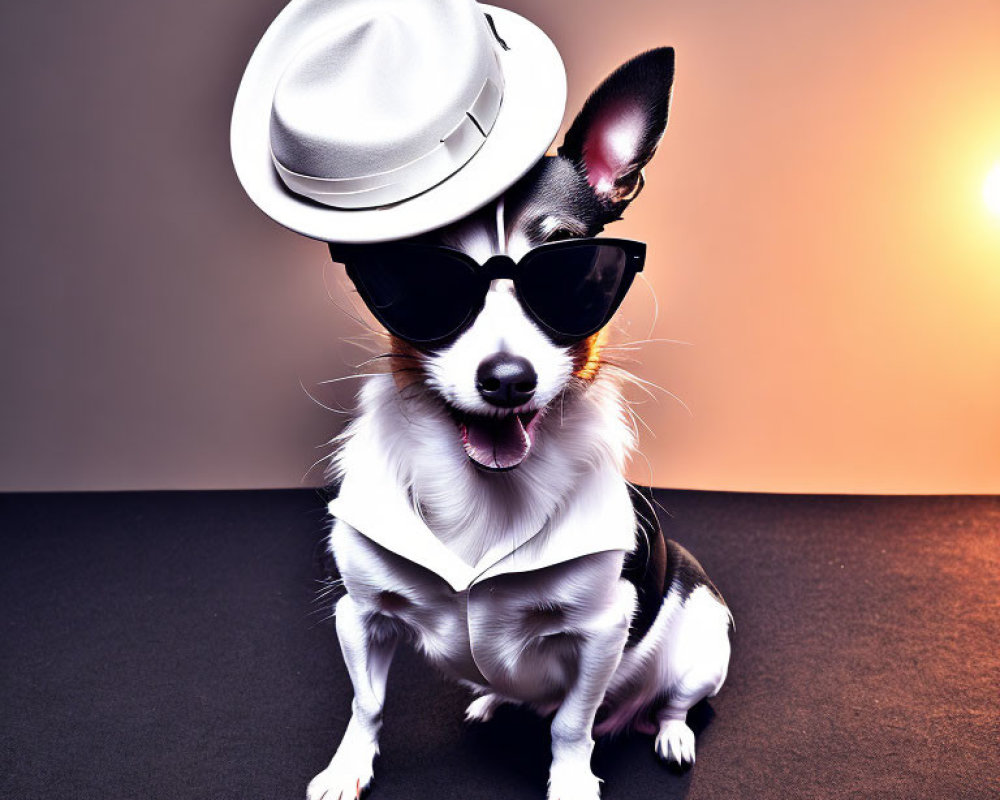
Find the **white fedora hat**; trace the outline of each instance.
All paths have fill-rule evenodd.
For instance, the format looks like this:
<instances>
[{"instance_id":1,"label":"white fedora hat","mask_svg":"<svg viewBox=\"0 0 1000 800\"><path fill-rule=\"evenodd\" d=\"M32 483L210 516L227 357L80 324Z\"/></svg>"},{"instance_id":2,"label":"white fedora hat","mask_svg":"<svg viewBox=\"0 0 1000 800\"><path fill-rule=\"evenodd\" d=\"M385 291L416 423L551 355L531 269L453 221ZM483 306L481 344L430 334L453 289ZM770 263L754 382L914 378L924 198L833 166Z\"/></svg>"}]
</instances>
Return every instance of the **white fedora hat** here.
<instances>
[{"instance_id":1,"label":"white fedora hat","mask_svg":"<svg viewBox=\"0 0 1000 800\"><path fill-rule=\"evenodd\" d=\"M231 152L238 177L252 201L277 222L301 234L324 241L366 243L409 237L453 222L498 196L530 169L549 147L562 121L566 99L566 74L556 47L536 25L510 11L465 0L293 0L270 25L251 57L236 97L231 126Z\"/></svg>"}]
</instances>

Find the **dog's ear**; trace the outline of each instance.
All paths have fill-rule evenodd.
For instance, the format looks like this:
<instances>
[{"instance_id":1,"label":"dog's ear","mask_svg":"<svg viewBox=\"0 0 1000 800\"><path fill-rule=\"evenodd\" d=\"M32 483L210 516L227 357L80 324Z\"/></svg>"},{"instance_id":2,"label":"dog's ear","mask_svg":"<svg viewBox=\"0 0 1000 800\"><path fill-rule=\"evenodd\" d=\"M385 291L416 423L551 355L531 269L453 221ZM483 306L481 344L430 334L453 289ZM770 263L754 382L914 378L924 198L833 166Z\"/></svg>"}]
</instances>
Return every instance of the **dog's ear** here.
<instances>
[{"instance_id":1,"label":"dog's ear","mask_svg":"<svg viewBox=\"0 0 1000 800\"><path fill-rule=\"evenodd\" d=\"M617 218L643 186L643 168L653 155L666 127L674 72L674 50L665 46L642 53L621 66L593 92L572 124L557 154L573 162L583 174L592 190L608 211L607 221Z\"/></svg>"}]
</instances>

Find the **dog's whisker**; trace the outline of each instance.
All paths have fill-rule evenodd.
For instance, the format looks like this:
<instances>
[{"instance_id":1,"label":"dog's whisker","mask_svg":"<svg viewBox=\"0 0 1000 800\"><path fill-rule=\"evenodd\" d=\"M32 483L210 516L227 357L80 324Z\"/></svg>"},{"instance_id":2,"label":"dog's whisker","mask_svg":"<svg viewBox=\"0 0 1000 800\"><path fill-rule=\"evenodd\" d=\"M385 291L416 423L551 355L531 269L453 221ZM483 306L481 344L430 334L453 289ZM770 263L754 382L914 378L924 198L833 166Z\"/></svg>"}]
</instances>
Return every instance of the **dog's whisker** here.
<instances>
[{"instance_id":1,"label":"dog's whisker","mask_svg":"<svg viewBox=\"0 0 1000 800\"><path fill-rule=\"evenodd\" d=\"M383 350L383 341L384 337L377 337L372 335L373 332L367 332L352 336L342 337L341 341L369 354L374 354Z\"/></svg>"},{"instance_id":2,"label":"dog's whisker","mask_svg":"<svg viewBox=\"0 0 1000 800\"><path fill-rule=\"evenodd\" d=\"M637 439L639 435L638 427L634 423L639 423L648 431L652 438L656 439L656 435L653 430L639 414L628 404L623 404L623 408L625 411L633 421L633 428Z\"/></svg>"},{"instance_id":3,"label":"dog's whisker","mask_svg":"<svg viewBox=\"0 0 1000 800\"><path fill-rule=\"evenodd\" d=\"M638 439L639 435L638 427L635 421L635 417L634 412L627 408L623 408L623 412L625 415L625 421L629 425L635 439Z\"/></svg>"},{"instance_id":4,"label":"dog's whisker","mask_svg":"<svg viewBox=\"0 0 1000 800\"><path fill-rule=\"evenodd\" d=\"M319 614L326 614L330 613L330 609L329 605L332 599L331 592L324 596L315 598L313 602L317 604L317 607L306 611L306 615L313 616Z\"/></svg>"},{"instance_id":5,"label":"dog's whisker","mask_svg":"<svg viewBox=\"0 0 1000 800\"><path fill-rule=\"evenodd\" d=\"M318 385L328 385L350 380L355 380L365 378L381 376L389 373L386 372L372 372L368 373L360 373L343 376L336 378L323 380L318 382Z\"/></svg>"},{"instance_id":6,"label":"dog's whisker","mask_svg":"<svg viewBox=\"0 0 1000 800\"><path fill-rule=\"evenodd\" d=\"M334 620L336 615L334 611L331 611L325 616L315 620L315 627L317 628L330 622ZM307 612L307 616L315 616L312 614Z\"/></svg>"},{"instance_id":7,"label":"dog's whisker","mask_svg":"<svg viewBox=\"0 0 1000 800\"><path fill-rule=\"evenodd\" d=\"M329 602L330 595L334 594L344 588L343 580L338 580L318 590L313 600L314 603L324 603Z\"/></svg>"},{"instance_id":8,"label":"dog's whisker","mask_svg":"<svg viewBox=\"0 0 1000 800\"><path fill-rule=\"evenodd\" d=\"M353 305L349 308L345 306L341 303L341 297L345 295L349 297L358 296L356 291L344 293L339 293L335 295L330 286L329 277L329 272L330 264L325 264L322 275L324 287L328 300L343 314L369 333L378 336L385 336L384 332L370 325L360 314Z\"/></svg>"},{"instance_id":9,"label":"dog's whisker","mask_svg":"<svg viewBox=\"0 0 1000 800\"><path fill-rule=\"evenodd\" d=\"M626 405L630 414L649 434L652 438L656 439L656 433L639 412L634 409L634 404L627 404Z\"/></svg>"},{"instance_id":10,"label":"dog's whisker","mask_svg":"<svg viewBox=\"0 0 1000 800\"><path fill-rule=\"evenodd\" d=\"M650 335L654 329L659 317L659 305L658 298L650 282L644 273L639 273L638 277L641 283L646 286L653 301L653 317L649 329Z\"/></svg>"},{"instance_id":11,"label":"dog's whisker","mask_svg":"<svg viewBox=\"0 0 1000 800\"><path fill-rule=\"evenodd\" d=\"M694 415L691 409L680 397L661 386L653 382L639 377L626 368L609 361L604 364L613 370L624 380L628 383L635 386L644 392L652 398L656 399L655 394L650 390L655 389L675 400L678 403L693 417Z\"/></svg>"},{"instance_id":12,"label":"dog's whisker","mask_svg":"<svg viewBox=\"0 0 1000 800\"><path fill-rule=\"evenodd\" d=\"M602 358L605 352L624 353L641 352L641 348L606 346L602 348ZM616 356L616 357L636 364L640 363L638 359L630 356Z\"/></svg>"},{"instance_id":13,"label":"dog's whisker","mask_svg":"<svg viewBox=\"0 0 1000 800\"><path fill-rule=\"evenodd\" d=\"M649 387L645 386L639 382L623 377L623 382L634 387L645 395L648 400L630 399L628 402L634 406L643 404L646 402L651 401L655 403L659 401L659 397L657 397ZM663 393L670 396L670 393L663 389ZM682 401L675 397L682 405L684 405Z\"/></svg>"},{"instance_id":14,"label":"dog's whisker","mask_svg":"<svg viewBox=\"0 0 1000 800\"><path fill-rule=\"evenodd\" d=\"M305 484L305 483L309 476L316 467L325 461L329 461L336 457L336 452L330 452L313 462L300 479L300 483ZM325 475L326 470L324 470Z\"/></svg>"},{"instance_id":15,"label":"dog's whisker","mask_svg":"<svg viewBox=\"0 0 1000 800\"><path fill-rule=\"evenodd\" d=\"M356 324L363 329L365 333L361 336L370 336L376 340L388 340L392 337L386 332L373 326L359 314L351 310L342 309L346 316L352 320Z\"/></svg>"},{"instance_id":16,"label":"dog's whisker","mask_svg":"<svg viewBox=\"0 0 1000 800\"><path fill-rule=\"evenodd\" d=\"M413 373L418 374L422 373L423 369L419 367L405 366L388 366L384 372L365 372L346 375L335 378L322 380L316 383L321 386L336 384L346 381L377 377L388 375ZM360 367L371 362L365 362L358 367Z\"/></svg>"},{"instance_id":17,"label":"dog's whisker","mask_svg":"<svg viewBox=\"0 0 1000 800\"><path fill-rule=\"evenodd\" d=\"M381 360L395 360L395 359L419 361L418 357L411 354L392 352L384 352L375 355L368 359L355 365L355 369L359 369Z\"/></svg>"},{"instance_id":18,"label":"dog's whisker","mask_svg":"<svg viewBox=\"0 0 1000 800\"><path fill-rule=\"evenodd\" d=\"M613 349L624 346L629 347L650 344L672 344L686 346L693 346L693 343L687 341L667 338L646 338L648 339L633 340L607 345L605 345L605 349Z\"/></svg>"},{"instance_id":19,"label":"dog's whisker","mask_svg":"<svg viewBox=\"0 0 1000 800\"><path fill-rule=\"evenodd\" d=\"M313 403L322 408L334 414L349 415L353 413L351 409L338 409L328 406L320 401L313 395L309 391L300 379L299 383L302 390Z\"/></svg>"}]
</instances>

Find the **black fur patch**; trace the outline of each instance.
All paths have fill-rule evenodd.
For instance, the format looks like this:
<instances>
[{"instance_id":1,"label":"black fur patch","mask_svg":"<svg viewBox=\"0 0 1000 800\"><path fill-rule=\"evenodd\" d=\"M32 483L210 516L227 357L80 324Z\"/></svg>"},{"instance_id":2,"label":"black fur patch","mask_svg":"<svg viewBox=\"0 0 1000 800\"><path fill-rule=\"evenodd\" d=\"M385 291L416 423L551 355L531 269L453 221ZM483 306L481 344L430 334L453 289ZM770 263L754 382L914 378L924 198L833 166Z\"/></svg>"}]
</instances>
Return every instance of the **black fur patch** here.
<instances>
[{"instance_id":1,"label":"black fur patch","mask_svg":"<svg viewBox=\"0 0 1000 800\"><path fill-rule=\"evenodd\" d=\"M666 582L667 591L674 590L678 592L682 601L686 600L691 593L699 586L706 586L717 599L725 605L721 594L712 582L700 564L690 552L672 540L666 540L667 561Z\"/></svg>"},{"instance_id":2,"label":"black fur patch","mask_svg":"<svg viewBox=\"0 0 1000 800\"><path fill-rule=\"evenodd\" d=\"M590 188L582 174L572 162L562 157L545 157L505 194L505 226L508 237L516 230L523 231L533 246L554 238L594 236L602 230L606 209ZM552 232L542 231L542 223L550 217L560 221L560 226L565 232L564 236L552 236Z\"/></svg>"},{"instance_id":3,"label":"black fur patch","mask_svg":"<svg viewBox=\"0 0 1000 800\"><path fill-rule=\"evenodd\" d=\"M683 603L698 586L705 586L725 606L725 601L700 564L691 553L674 541L665 538L659 525L654 509L652 493L629 484L636 519L637 533L637 548L626 556L621 577L633 584L637 591L638 609L625 647L632 647L643 638L655 621L667 593L672 590L678 593Z\"/></svg>"},{"instance_id":4,"label":"black fur patch","mask_svg":"<svg viewBox=\"0 0 1000 800\"><path fill-rule=\"evenodd\" d=\"M668 566L666 543L655 514L651 494L629 484L636 519L637 533L637 548L627 555L623 566L622 577L632 583L636 589L638 600L638 611L631 627L626 647L632 647L643 638L655 620L663 601Z\"/></svg>"}]
</instances>

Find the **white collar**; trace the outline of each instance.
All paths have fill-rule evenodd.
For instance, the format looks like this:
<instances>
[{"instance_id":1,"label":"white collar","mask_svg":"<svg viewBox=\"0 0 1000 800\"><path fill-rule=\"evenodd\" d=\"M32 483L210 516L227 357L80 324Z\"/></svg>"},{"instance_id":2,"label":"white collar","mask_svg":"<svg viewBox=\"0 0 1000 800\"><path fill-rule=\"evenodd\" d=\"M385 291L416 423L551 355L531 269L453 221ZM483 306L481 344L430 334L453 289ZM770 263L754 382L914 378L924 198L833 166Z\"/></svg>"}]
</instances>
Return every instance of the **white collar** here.
<instances>
[{"instance_id":1,"label":"white collar","mask_svg":"<svg viewBox=\"0 0 1000 800\"><path fill-rule=\"evenodd\" d=\"M637 543L634 511L625 480L611 466L600 467L581 478L570 503L538 531L488 551L477 564L468 564L445 545L418 515L402 487L378 459L369 458L353 465L343 481L338 496L328 504L330 513L379 545L437 574L456 591L462 591L483 580L504 573L532 571L594 553L616 550L631 552Z\"/></svg>"}]
</instances>

